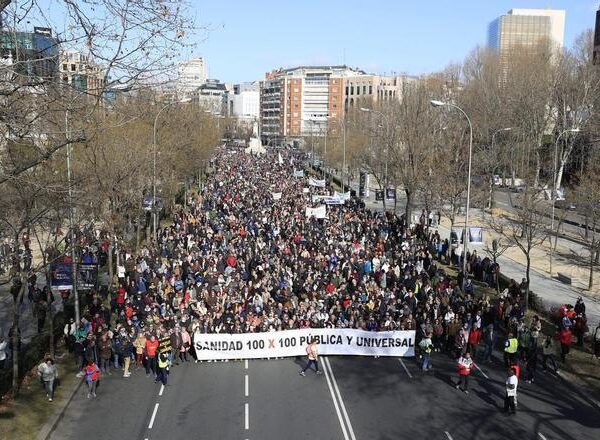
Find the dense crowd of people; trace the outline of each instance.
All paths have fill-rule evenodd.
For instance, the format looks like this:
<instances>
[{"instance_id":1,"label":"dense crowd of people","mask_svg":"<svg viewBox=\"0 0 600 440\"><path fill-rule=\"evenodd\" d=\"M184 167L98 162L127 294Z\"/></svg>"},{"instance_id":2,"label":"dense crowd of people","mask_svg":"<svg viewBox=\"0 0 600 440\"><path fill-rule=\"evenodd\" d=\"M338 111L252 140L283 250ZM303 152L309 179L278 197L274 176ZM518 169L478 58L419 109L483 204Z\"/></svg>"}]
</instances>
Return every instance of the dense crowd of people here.
<instances>
[{"instance_id":1,"label":"dense crowd of people","mask_svg":"<svg viewBox=\"0 0 600 440\"><path fill-rule=\"evenodd\" d=\"M333 195L332 187L309 186L306 177L293 177L295 169L303 167L303 155L290 149L260 157L222 148L213 161L211 176L201 192L173 214L170 224L159 229L157 242L144 247L138 256L124 253L117 271L119 287L113 292L102 291L92 295L79 324L72 320L64 327L66 345L74 352L79 366L89 382L87 371L107 373L123 368L123 377L129 377L134 366L166 384L165 366L194 359L193 340L198 334L262 332L308 328L348 328L370 330L416 330L423 370L431 369L431 352L445 351L460 362L489 361L502 331L506 334L505 361L508 367L521 366L528 381L534 379L537 356L542 354L544 367L554 361L547 345L568 340L566 335L544 338L539 318L526 325L523 310L523 284L512 283L497 302L475 293L475 280L496 287L499 265L473 251L467 254L469 278L448 276L439 262L460 264L461 253L431 227L430 216L425 212L413 224L403 216L368 209L361 199L352 197L343 204L327 206L327 218L307 217L306 210L320 204L313 196ZM569 331L577 319L562 326ZM467 379L461 377L463 389L468 387ZM569 350L562 346L563 360ZM90 396L96 395L90 385Z\"/></svg>"}]
</instances>

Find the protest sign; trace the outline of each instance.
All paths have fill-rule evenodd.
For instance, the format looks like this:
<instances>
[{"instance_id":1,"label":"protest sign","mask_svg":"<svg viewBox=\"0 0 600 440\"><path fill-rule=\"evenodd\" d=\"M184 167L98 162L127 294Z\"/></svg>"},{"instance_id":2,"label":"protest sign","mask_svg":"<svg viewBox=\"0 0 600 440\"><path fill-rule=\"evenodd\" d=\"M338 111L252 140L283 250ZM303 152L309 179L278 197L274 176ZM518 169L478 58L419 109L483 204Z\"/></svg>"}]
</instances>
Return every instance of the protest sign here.
<instances>
[{"instance_id":1,"label":"protest sign","mask_svg":"<svg viewBox=\"0 0 600 440\"><path fill-rule=\"evenodd\" d=\"M308 182L310 186L312 186L324 188L326 184L325 180L320 180L310 177Z\"/></svg>"},{"instance_id":2,"label":"protest sign","mask_svg":"<svg viewBox=\"0 0 600 440\"><path fill-rule=\"evenodd\" d=\"M84 289L91 289L96 287L97 282L98 268L98 264L79 264L77 268L78 268L78 273L77 284L79 288Z\"/></svg>"},{"instance_id":3,"label":"protest sign","mask_svg":"<svg viewBox=\"0 0 600 440\"><path fill-rule=\"evenodd\" d=\"M300 329L261 333L229 334L212 334L198 333L194 335L194 346L198 360L242 359L268 358L302 356L306 355L306 347L314 337L316 341L320 355L345 355L411 357L415 355L415 331L397 331L373 332L351 329Z\"/></svg>"},{"instance_id":4,"label":"protest sign","mask_svg":"<svg viewBox=\"0 0 600 440\"><path fill-rule=\"evenodd\" d=\"M51 285L52 289L57 290L71 290L73 286L73 272L71 263L58 262L51 265Z\"/></svg>"},{"instance_id":5,"label":"protest sign","mask_svg":"<svg viewBox=\"0 0 600 440\"><path fill-rule=\"evenodd\" d=\"M277 193L272 192L271 194L274 201L275 200L280 200L282 196L282 193L281 192Z\"/></svg>"},{"instance_id":6,"label":"protest sign","mask_svg":"<svg viewBox=\"0 0 600 440\"><path fill-rule=\"evenodd\" d=\"M302 177L304 177L304 170L294 170L293 173L293 177L297 178Z\"/></svg>"},{"instance_id":7,"label":"protest sign","mask_svg":"<svg viewBox=\"0 0 600 440\"><path fill-rule=\"evenodd\" d=\"M483 229L480 227L469 227L469 243L472 244L483 244Z\"/></svg>"},{"instance_id":8,"label":"protest sign","mask_svg":"<svg viewBox=\"0 0 600 440\"><path fill-rule=\"evenodd\" d=\"M308 219L312 216L313 216L318 219L328 218L327 217L326 205L320 205L319 207L315 208L311 208L307 207L305 211L305 214Z\"/></svg>"}]
</instances>

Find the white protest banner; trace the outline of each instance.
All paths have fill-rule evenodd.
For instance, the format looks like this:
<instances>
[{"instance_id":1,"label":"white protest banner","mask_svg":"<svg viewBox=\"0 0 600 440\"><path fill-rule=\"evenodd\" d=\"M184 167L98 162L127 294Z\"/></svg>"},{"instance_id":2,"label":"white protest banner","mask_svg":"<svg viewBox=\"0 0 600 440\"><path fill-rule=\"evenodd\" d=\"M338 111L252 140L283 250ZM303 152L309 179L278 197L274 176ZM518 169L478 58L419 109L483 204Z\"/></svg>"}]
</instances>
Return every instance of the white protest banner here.
<instances>
[{"instance_id":1,"label":"white protest banner","mask_svg":"<svg viewBox=\"0 0 600 440\"><path fill-rule=\"evenodd\" d=\"M278 153L278 163L281 165L283 165L283 161L282 157L280 153Z\"/></svg>"},{"instance_id":2,"label":"white protest banner","mask_svg":"<svg viewBox=\"0 0 600 440\"><path fill-rule=\"evenodd\" d=\"M318 180L311 177L310 177L308 182L310 186L321 187L321 188L325 187L326 183L325 180Z\"/></svg>"},{"instance_id":3,"label":"white protest banner","mask_svg":"<svg viewBox=\"0 0 600 440\"><path fill-rule=\"evenodd\" d=\"M329 196L315 194L313 195L311 195L311 201L314 203L318 202Z\"/></svg>"},{"instance_id":4,"label":"white protest banner","mask_svg":"<svg viewBox=\"0 0 600 440\"><path fill-rule=\"evenodd\" d=\"M280 200L282 196L282 193L281 192L277 193L273 192L271 193L273 200Z\"/></svg>"},{"instance_id":5,"label":"white protest banner","mask_svg":"<svg viewBox=\"0 0 600 440\"><path fill-rule=\"evenodd\" d=\"M320 205L319 207L315 208L311 208L307 207L305 211L305 214L308 219L312 216L313 216L318 219L322 219L327 218L327 216L326 205Z\"/></svg>"},{"instance_id":6,"label":"white protest banner","mask_svg":"<svg viewBox=\"0 0 600 440\"><path fill-rule=\"evenodd\" d=\"M334 191L334 197L336 197L340 199L345 201L350 200L351 196L351 194L349 191L344 193L339 193L341 192Z\"/></svg>"},{"instance_id":7,"label":"white protest banner","mask_svg":"<svg viewBox=\"0 0 600 440\"><path fill-rule=\"evenodd\" d=\"M304 187L303 189L303 193L306 194L310 192L310 189L308 187Z\"/></svg>"},{"instance_id":8,"label":"white protest banner","mask_svg":"<svg viewBox=\"0 0 600 440\"><path fill-rule=\"evenodd\" d=\"M324 203L327 205L341 205L345 204L345 201L342 199L336 196L327 196L323 198Z\"/></svg>"},{"instance_id":9,"label":"white protest banner","mask_svg":"<svg viewBox=\"0 0 600 440\"><path fill-rule=\"evenodd\" d=\"M296 170L294 169L293 173L293 177L298 178L304 177L304 170Z\"/></svg>"},{"instance_id":10,"label":"white protest banner","mask_svg":"<svg viewBox=\"0 0 600 440\"><path fill-rule=\"evenodd\" d=\"M362 330L348 329L300 329L261 333L227 334L215 334L195 333L193 342L198 360L245 359L305 356L307 346L313 338L317 341L319 355L326 355L391 356L396 357L411 357L415 355L415 331L400 331L370 332Z\"/></svg>"}]
</instances>

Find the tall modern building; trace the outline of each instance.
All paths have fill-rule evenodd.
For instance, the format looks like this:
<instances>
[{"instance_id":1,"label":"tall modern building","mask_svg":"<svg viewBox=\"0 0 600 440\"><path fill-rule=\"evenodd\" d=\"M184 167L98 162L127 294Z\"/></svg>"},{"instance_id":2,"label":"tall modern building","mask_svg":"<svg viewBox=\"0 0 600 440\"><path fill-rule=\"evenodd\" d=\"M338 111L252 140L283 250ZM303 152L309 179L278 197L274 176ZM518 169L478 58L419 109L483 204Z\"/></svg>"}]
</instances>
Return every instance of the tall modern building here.
<instances>
[{"instance_id":1,"label":"tall modern building","mask_svg":"<svg viewBox=\"0 0 600 440\"><path fill-rule=\"evenodd\" d=\"M177 93L180 97L184 97L196 90L207 81L206 64L204 58L198 58L181 62L178 66L178 74L176 84L176 89Z\"/></svg>"},{"instance_id":2,"label":"tall modern building","mask_svg":"<svg viewBox=\"0 0 600 440\"><path fill-rule=\"evenodd\" d=\"M302 66L286 69L279 69L267 73L260 89L260 113L261 135L265 143L270 141L276 143L289 142L310 136L324 136L328 131L338 129L337 121L344 118L346 112L349 107L366 105L367 101L375 101L400 99L403 84L413 78L405 76L383 76L368 74L361 70L342 65L336 66Z\"/></svg>"},{"instance_id":3,"label":"tall modern building","mask_svg":"<svg viewBox=\"0 0 600 440\"><path fill-rule=\"evenodd\" d=\"M488 46L498 51L501 57L509 55L513 50L533 50L541 44L549 43L552 49L559 50L564 46L565 10L539 9L512 9L492 22L489 26L488 33Z\"/></svg>"},{"instance_id":4,"label":"tall modern building","mask_svg":"<svg viewBox=\"0 0 600 440\"><path fill-rule=\"evenodd\" d=\"M8 30L4 30L0 31L0 56L3 58L12 58L12 69L24 78L41 80L54 80L58 75L58 69L60 42L53 36L50 28L35 27L33 32L24 32Z\"/></svg>"}]
</instances>

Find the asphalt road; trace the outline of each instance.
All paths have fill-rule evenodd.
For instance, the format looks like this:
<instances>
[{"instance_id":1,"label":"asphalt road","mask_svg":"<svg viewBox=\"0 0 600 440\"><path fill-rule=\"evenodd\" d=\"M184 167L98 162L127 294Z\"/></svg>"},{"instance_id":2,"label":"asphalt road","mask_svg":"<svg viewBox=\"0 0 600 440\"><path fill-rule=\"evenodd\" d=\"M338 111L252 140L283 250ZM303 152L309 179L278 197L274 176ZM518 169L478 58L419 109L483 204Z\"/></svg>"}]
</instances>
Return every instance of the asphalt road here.
<instances>
[{"instance_id":1,"label":"asphalt road","mask_svg":"<svg viewBox=\"0 0 600 440\"><path fill-rule=\"evenodd\" d=\"M77 394L51 439L167 439L286 440L309 439L374 440L419 439L505 439L570 440L598 439L600 429L600 409L559 377L540 372L534 384L519 383L518 412L515 417L502 414L505 373L500 362L484 365L473 374L469 396L455 389L453 383L456 378L454 363L447 355L434 353L434 370L423 374L414 359L351 357L321 358L320 367L327 373L319 376L309 371L305 378L298 375L302 359L258 360L189 364L173 367L168 387L163 388L140 370L127 379L115 374L103 379L96 399L87 399L84 388Z\"/></svg>"}]
</instances>

